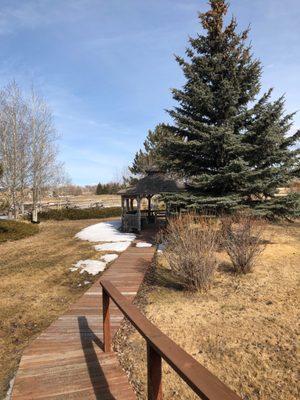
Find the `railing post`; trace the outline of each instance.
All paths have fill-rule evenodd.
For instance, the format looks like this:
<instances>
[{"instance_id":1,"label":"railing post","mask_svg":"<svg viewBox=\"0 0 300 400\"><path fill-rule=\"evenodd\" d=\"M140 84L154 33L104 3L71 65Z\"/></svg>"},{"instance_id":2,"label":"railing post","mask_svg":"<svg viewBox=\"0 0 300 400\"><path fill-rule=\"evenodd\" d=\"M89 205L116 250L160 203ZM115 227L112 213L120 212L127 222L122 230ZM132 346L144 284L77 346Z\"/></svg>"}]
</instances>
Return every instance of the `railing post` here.
<instances>
[{"instance_id":1,"label":"railing post","mask_svg":"<svg viewBox=\"0 0 300 400\"><path fill-rule=\"evenodd\" d=\"M148 381L148 400L163 400L162 389L162 368L161 357L151 346L147 341L147 359Z\"/></svg>"},{"instance_id":2,"label":"railing post","mask_svg":"<svg viewBox=\"0 0 300 400\"><path fill-rule=\"evenodd\" d=\"M106 291L102 287L102 291L103 311L103 336L104 352L111 352L111 336L110 315L110 297Z\"/></svg>"}]
</instances>

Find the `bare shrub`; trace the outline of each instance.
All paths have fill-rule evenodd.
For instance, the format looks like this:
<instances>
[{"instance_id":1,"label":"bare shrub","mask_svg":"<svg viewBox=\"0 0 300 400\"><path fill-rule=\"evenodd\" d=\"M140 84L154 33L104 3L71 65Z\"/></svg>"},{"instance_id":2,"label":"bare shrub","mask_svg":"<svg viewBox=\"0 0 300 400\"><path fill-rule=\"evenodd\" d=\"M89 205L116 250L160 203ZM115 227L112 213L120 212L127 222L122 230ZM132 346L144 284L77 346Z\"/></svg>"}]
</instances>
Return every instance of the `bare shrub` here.
<instances>
[{"instance_id":1,"label":"bare shrub","mask_svg":"<svg viewBox=\"0 0 300 400\"><path fill-rule=\"evenodd\" d=\"M252 216L242 215L237 215L232 217L226 217L222 218L222 243L231 260L236 273L243 273L245 274L253 270L255 261L264 249L263 235L265 228L265 223L262 221Z\"/></svg>"},{"instance_id":2,"label":"bare shrub","mask_svg":"<svg viewBox=\"0 0 300 400\"><path fill-rule=\"evenodd\" d=\"M165 245L164 254L169 265L173 275L184 288L191 291L195 291L208 288L210 284L217 265L217 260L215 255L218 245L218 235L215 221L211 220L191 213L171 219L166 229L164 237Z\"/></svg>"}]
</instances>

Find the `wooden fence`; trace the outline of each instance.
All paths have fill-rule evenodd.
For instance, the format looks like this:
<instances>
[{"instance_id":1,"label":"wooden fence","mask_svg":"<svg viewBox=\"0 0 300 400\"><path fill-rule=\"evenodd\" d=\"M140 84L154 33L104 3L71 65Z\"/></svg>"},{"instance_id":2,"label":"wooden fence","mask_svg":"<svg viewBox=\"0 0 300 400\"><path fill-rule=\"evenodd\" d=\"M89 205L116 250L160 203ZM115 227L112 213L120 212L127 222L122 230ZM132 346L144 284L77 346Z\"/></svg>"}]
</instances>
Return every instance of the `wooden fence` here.
<instances>
[{"instance_id":1,"label":"wooden fence","mask_svg":"<svg viewBox=\"0 0 300 400\"><path fill-rule=\"evenodd\" d=\"M162 383L162 358L166 361L192 389L201 399L210 400L242 400L237 395L191 356L187 353L149 321L140 311L125 298L111 282L104 280L101 283L103 294L103 322L104 344L104 352L112 352L112 343L110 319L110 300L112 300L124 315L143 337L146 341L147 347L148 394L148 400L162 400L163 396Z\"/></svg>"}]
</instances>

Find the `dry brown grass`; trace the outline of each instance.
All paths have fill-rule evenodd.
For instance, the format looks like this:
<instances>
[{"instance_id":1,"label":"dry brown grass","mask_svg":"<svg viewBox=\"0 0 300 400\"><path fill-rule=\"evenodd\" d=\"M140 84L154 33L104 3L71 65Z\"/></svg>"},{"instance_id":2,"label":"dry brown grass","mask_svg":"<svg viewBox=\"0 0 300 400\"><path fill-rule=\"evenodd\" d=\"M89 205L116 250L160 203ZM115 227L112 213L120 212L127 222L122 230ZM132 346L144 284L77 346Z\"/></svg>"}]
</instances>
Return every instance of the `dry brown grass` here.
<instances>
[{"instance_id":1,"label":"dry brown grass","mask_svg":"<svg viewBox=\"0 0 300 400\"><path fill-rule=\"evenodd\" d=\"M234 390L245 400L298 400L298 392L296 344L299 335L298 326L300 245L300 222L293 224L269 225L266 234L273 241L268 244L252 273L240 276L232 273L230 269L224 268L218 271L211 289L206 293L198 293L190 294L180 290L168 274L163 262L159 262L159 267L155 277L155 284L150 288L143 300L147 302L144 311L150 320L194 357ZM138 399L146 399L146 362L145 343L138 333L132 332L120 352L120 358L123 365L128 370L138 392ZM198 399L174 372L164 362L163 375L164 399L181 400ZM224 254L219 254L222 261L230 261Z\"/></svg>"},{"instance_id":2,"label":"dry brown grass","mask_svg":"<svg viewBox=\"0 0 300 400\"><path fill-rule=\"evenodd\" d=\"M1 259L0 264L0 399L4 396L9 381L16 370L22 351L29 341L44 329L55 319L66 310L71 303L77 299L88 286L77 286L85 280L94 281L89 274L70 273L69 268L78 260L88 258L97 258L101 255L94 250L90 243L77 240L73 237L79 230L94 223L99 223L99 220L82 220L80 221L48 221L40 224L40 232L35 236L17 241L0 244Z\"/></svg>"}]
</instances>

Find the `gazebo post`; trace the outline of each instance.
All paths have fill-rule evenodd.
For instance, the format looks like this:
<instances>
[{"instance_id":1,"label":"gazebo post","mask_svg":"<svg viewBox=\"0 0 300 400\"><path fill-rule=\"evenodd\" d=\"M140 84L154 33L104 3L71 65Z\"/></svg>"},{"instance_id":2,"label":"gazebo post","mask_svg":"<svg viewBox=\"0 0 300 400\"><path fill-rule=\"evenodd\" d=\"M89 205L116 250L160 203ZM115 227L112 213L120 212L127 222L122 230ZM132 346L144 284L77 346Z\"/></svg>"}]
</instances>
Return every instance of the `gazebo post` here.
<instances>
[{"instance_id":1,"label":"gazebo post","mask_svg":"<svg viewBox=\"0 0 300 400\"><path fill-rule=\"evenodd\" d=\"M138 224L137 229L139 233L141 230L141 200L140 196L137 196L137 212Z\"/></svg>"},{"instance_id":2,"label":"gazebo post","mask_svg":"<svg viewBox=\"0 0 300 400\"><path fill-rule=\"evenodd\" d=\"M122 211L121 218L122 226L122 230L124 230L124 217L125 213L124 206L124 200L125 200L124 196L121 196L121 205Z\"/></svg>"},{"instance_id":3,"label":"gazebo post","mask_svg":"<svg viewBox=\"0 0 300 400\"><path fill-rule=\"evenodd\" d=\"M134 199L132 197L130 200L130 208L132 212L133 210L133 203Z\"/></svg>"},{"instance_id":4,"label":"gazebo post","mask_svg":"<svg viewBox=\"0 0 300 400\"><path fill-rule=\"evenodd\" d=\"M147 197L148 201L148 217L150 220L151 214L151 195L150 195Z\"/></svg>"}]
</instances>

